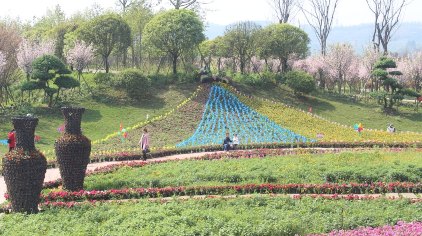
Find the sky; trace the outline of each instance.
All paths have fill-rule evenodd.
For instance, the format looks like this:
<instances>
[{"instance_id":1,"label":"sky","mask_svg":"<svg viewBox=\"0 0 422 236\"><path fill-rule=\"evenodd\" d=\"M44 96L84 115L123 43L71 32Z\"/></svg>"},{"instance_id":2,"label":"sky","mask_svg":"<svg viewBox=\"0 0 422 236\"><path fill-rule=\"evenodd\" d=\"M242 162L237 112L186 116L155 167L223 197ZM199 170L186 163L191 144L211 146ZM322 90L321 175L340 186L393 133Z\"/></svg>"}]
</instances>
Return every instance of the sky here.
<instances>
[{"instance_id":1,"label":"sky","mask_svg":"<svg viewBox=\"0 0 422 236\"><path fill-rule=\"evenodd\" d=\"M226 25L245 20L273 22L277 20L274 13L267 0L200 0L208 3L204 6L207 11L206 18L207 23ZM35 17L40 17L45 14L48 8L53 9L58 3L67 16L91 6L96 3L106 9L117 8L117 4L118 0L11 0L0 0L0 18L8 17L13 19L18 18L24 21L31 21ZM373 17L366 4L366 0L340 0L334 22L335 26L345 26L356 25L364 23L372 23ZM413 0L406 8L402 18L403 22L422 22L422 17L420 13L422 8L422 0ZM293 21L294 24L306 24L305 19L298 14ZM168 0L161 0L164 2Z\"/></svg>"}]
</instances>

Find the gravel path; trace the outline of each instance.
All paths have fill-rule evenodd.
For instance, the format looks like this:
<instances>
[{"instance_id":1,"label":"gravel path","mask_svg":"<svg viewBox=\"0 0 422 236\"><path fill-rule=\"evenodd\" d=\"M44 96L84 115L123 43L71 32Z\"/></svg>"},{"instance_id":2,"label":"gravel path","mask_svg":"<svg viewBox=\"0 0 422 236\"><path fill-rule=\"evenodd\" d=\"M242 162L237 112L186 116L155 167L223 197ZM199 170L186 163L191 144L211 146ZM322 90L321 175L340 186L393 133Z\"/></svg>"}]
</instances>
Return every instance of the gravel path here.
<instances>
[{"instance_id":1,"label":"gravel path","mask_svg":"<svg viewBox=\"0 0 422 236\"><path fill-rule=\"evenodd\" d=\"M183 154L152 159L148 159L147 162L150 161L170 160L179 159L187 159L195 157L201 157L207 154L214 153L216 152L202 152L204 153L199 153ZM47 169L47 171L45 177L44 182L52 181L61 178L60 173L58 168L53 168L51 169ZM93 170L99 167L108 166L106 165L128 162L132 162L130 161L117 161L113 162L107 162L93 163L88 165L87 170ZM6 185L4 181L4 177L0 175L0 204L4 202L5 201L4 194L5 194L7 190Z\"/></svg>"}]
</instances>

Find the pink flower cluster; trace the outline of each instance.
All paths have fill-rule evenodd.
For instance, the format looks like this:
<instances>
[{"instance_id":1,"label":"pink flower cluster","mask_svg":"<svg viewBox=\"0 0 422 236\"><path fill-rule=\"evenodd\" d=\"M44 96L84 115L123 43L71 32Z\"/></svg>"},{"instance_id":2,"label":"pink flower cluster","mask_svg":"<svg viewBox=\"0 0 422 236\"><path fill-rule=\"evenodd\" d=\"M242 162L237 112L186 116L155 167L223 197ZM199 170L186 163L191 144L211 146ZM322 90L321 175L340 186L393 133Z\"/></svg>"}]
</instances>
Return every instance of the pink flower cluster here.
<instances>
[{"instance_id":1,"label":"pink flower cluster","mask_svg":"<svg viewBox=\"0 0 422 236\"><path fill-rule=\"evenodd\" d=\"M360 228L353 230L346 230L334 231L328 234L324 234L312 235L310 236L320 236L324 235L331 236L422 236L422 222L416 222L408 223L400 221L396 225L392 226L388 225L374 228L370 227Z\"/></svg>"}]
</instances>

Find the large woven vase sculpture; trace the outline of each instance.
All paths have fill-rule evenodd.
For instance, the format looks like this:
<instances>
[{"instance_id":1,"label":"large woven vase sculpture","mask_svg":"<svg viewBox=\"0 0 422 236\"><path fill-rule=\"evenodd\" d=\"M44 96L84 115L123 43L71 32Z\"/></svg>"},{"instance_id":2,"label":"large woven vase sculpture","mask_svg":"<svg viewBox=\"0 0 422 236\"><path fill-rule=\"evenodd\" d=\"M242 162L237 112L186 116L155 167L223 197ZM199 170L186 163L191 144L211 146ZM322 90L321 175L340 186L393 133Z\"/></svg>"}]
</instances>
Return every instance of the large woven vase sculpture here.
<instances>
[{"instance_id":1,"label":"large woven vase sculpture","mask_svg":"<svg viewBox=\"0 0 422 236\"><path fill-rule=\"evenodd\" d=\"M37 213L40 200L40 195L47 167L47 162L45 156L37 150L35 149L34 138L35 128L38 123L38 118L32 117L16 117L11 119L16 132L16 149L6 154L3 160L3 169L5 182L11 203L12 211L16 212Z\"/></svg>"},{"instance_id":2,"label":"large woven vase sculpture","mask_svg":"<svg viewBox=\"0 0 422 236\"><path fill-rule=\"evenodd\" d=\"M91 141L81 133L81 121L85 108L71 107L65 107L61 108L65 121L65 131L63 135L55 141L55 150L59 166L60 173L63 180L63 188L70 191L77 191L83 189L83 185L86 169L90 159L91 145Z\"/></svg>"}]
</instances>

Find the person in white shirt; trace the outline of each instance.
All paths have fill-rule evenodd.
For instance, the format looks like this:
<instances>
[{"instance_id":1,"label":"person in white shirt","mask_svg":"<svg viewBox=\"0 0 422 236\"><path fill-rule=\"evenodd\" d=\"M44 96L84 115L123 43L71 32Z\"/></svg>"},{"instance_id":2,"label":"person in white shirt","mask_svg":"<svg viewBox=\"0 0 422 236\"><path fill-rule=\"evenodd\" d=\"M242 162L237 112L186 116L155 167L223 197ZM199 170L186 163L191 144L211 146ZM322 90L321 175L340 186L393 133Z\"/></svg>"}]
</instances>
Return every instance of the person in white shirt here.
<instances>
[{"instance_id":1,"label":"person in white shirt","mask_svg":"<svg viewBox=\"0 0 422 236\"><path fill-rule=\"evenodd\" d=\"M236 149L239 144L239 140L237 134L234 134L233 139L233 149Z\"/></svg>"},{"instance_id":2,"label":"person in white shirt","mask_svg":"<svg viewBox=\"0 0 422 236\"><path fill-rule=\"evenodd\" d=\"M388 128L387 126L387 131L390 133L394 133L396 130L394 126L392 125L394 124L389 124Z\"/></svg>"}]
</instances>

